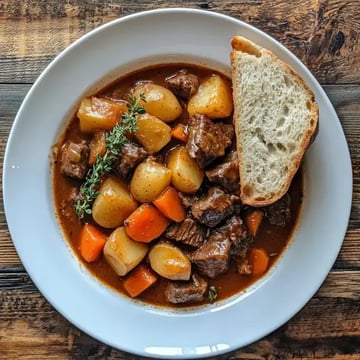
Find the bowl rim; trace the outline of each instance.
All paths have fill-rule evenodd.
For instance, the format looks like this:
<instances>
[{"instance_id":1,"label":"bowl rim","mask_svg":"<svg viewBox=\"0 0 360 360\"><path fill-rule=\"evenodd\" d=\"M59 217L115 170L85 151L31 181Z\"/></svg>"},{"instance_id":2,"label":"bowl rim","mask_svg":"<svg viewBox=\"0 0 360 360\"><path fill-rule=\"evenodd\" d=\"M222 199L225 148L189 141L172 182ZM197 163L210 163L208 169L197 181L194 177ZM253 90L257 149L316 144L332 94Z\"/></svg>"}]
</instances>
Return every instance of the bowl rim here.
<instances>
[{"instance_id":1,"label":"bowl rim","mask_svg":"<svg viewBox=\"0 0 360 360\"><path fill-rule=\"evenodd\" d=\"M250 25L242 21L226 15L213 12L206 10L183 8L166 8L162 9L150 10L125 16L102 25L92 30L75 41L54 58L40 75L31 88L25 97L19 109L13 125L11 129L6 147L4 159L4 165L9 164L3 168L3 179L4 205L6 217L11 211L10 197L6 189L8 189L11 176L10 151L11 145L14 141L19 123L27 106L29 100L37 89L38 86L58 62L59 62L77 47L103 31L119 24L155 14L179 14L184 15L193 14L204 15L232 22L234 24L239 24L262 37L272 42L280 50L287 53L293 60L299 64L300 68L305 68L307 77L313 82L318 84L315 78L295 56L281 44L265 33ZM165 354L139 351L125 347L121 347L100 337L84 328L81 324L70 320L70 321L85 332L111 346L143 356L168 357L205 357L211 355L217 355L237 349L235 347L220 347L216 349L205 349L203 353L193 354ZM17 241L13 242L26 270L42 294L46 293L42 284L37 281L36 271L20 256L24 251ZM327 267L328 270L324 276L318 280L318 283L307 296L309 299L314 295L318 288L325 279L333 264L339 252L342 242L338 244L338 249L332 255L328 262ZM68 319L68 314L64 313L53 297L46 296L47 299L58 312ZM306 301L293 308L291 313L287 314L285 322L287 321L305 305ZM349 219L351 207L351 194L346 194L348 207L344 211L345 217ZM337 117L335 111L325 93L321 90L325 99L324 101L330 110ZM347 169L347 188L352 185L352 172ZM268 329L246 343L251 343L269 333ZM8 223L11 236L15 231L12 225ZM342 225L343 238L346 232L347 226ZM271 332L283 324L279 323L272 327ZM214 313L219 313L222 308L211 310ZM345 137L339 122L338 130L342 131L342 136ZM347 156L349 162L350 156L349 151L347 148ZM148 309L149 313L154 310ZM232 303L226 306L227 309ZM170 313L170 318L174 317Z\"/></svg>"}]
</instances>

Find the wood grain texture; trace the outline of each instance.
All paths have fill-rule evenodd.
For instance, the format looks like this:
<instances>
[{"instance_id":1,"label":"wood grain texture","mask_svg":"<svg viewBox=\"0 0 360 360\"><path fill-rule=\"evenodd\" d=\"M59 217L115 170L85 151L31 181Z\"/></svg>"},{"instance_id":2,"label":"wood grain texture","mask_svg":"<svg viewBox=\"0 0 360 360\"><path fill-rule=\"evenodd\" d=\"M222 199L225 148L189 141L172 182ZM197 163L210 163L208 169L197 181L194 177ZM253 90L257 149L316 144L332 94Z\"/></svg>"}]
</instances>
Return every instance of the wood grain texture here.
<instances>
[{"instance_id":1,"label":"wood grain texture","mask_svg":"<svg viewBox=\"0 0 360 360\"><path fill-rule=\"evenodd\" d=\"M22 1L2 0L0 4L0 33L6 35L0 37L0 60L2 64L0 71L0 82L32 82L52 59L64 48L84 34L102 24L122 16L140 11L165 7L184 7L205 9L229 15L253 25L266 32L280 41L302 60L322 83L360 83L360 47L359 43L360 15L360 7L357 0L298 0L287 2L282 0L264 1L206 1L189 0L181 2L166 0L153 1L147 0L139 2L130 0L116 1L109 0L97 1L84 1L76 0L61 2L56 0L46 1Z\"/></svg>"}]
</instances>

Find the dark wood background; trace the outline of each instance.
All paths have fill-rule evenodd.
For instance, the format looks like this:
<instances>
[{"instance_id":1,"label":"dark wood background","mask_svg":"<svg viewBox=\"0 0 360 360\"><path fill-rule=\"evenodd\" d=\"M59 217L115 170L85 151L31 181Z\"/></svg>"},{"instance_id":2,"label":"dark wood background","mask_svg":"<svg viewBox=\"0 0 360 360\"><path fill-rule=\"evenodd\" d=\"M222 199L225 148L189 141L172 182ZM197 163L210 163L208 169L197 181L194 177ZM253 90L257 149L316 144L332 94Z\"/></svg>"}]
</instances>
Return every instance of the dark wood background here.
<instances>
[{"instance_id":1,"label":"dark wood background","mask_svg":"<svg viewBox=\"0 0 360 360\"><path fill-rule=\"evenodd\" d=\"M226 14L245 21L263 30L281 42L292 51L306 64L323 86L335 107L345 132L351 153L354 179L352 211L347 233L339 256L323 286L302 310L284 326L261 340L235 352L219 357L223 359L326 359L351 360L360 359L360 122L360 0L249 0L199 1L146 0L100 1L70 0L66 1L0 0L0 172L8 135L18 108L31 85L48 63L63 49L82 35L102 24L122 16L144 10L165 7L181 7L199 8ZM25 271L14 249L7 227L2 201L0 207L0 359L141 359L102 344L77 329L54 310L38 291Z\"/></svg>"}]
</instances>

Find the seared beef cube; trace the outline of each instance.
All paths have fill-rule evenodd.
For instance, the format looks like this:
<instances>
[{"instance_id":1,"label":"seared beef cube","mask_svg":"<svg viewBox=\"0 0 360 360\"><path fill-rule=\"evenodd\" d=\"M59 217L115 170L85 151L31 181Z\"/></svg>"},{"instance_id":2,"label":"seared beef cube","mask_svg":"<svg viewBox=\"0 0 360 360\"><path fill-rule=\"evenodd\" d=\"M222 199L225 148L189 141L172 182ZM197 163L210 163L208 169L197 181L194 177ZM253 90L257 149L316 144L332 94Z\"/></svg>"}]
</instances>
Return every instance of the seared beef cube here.
<instances>
[{"instance_id":1,"label":"seared beef cube","mask_svg":"<svg viewBox=\"0 0 360 360\"><path fill-rule=\"evenodd\" d=\"M218 232L222 233L225 237L230 239L232 243L231 252L232 255L236 255L238 258L246 256L247 251L249 247L253 240L253 238L250 234L244 222L240 216L234 215L226 221L224 225L216 229Z\"/></svg>"},{"instance_id":2,"label":"seared beef cube","mask_svg":"<svg viewBox=\"0 0 360 360\"><path fill-rule=\"evenodd\" d=\"M219 188L213 187L204 195L199 199L194 202L191 208L192 214L199 222L206 225L209 227L214 227L222 221L237 211L240 204L240 199L233 195L229 195Z\"/></svg>"},{"instance_id":3,"label":"seared beef cube","mask_svg":"<svg viewBox=\"0 0 360 360\"><path fill-rule=\"evenodd\" d=\"M196 160L196 161L201 168L205 168L218 157L224 156L226 148L227 148L231 145L234 134L234 130L233 126L229 124L215 123L213 122L204 115L195 115L189 119L189 137L186 146L188 152L191 157Z\"/></svg>"},{"instance_id":4,"label":"seared beef cube","mask_svg":"<svg viewBox=\"0 0 360 360\"><path fill-rule=\"evenodd\" d=\"M148 155L145 149L140 146L133 144L135 143L128 142L123 145L120 150L119 160L117 164L116 169L121 176L125 179L129 176L130 172Z\"/></svg>"},{"instance_id":5,"label":"seared beef cube","mask_svg":"<svg viewBox=\"0 0 360 360\"><path fill-rule=\"evenodd\" d=\"M187 100L193 95L197 92L199 85L199 80L197 76L193 74L189 73L185 70L183 70L173 75L168 77L165 81L166 87L170 90L177 96Z\"/></svg>"},{"instance_id":6,"label":"seared beef cube","mask_svg":"<svg viewBox=\"0 0 360 360\"><path fill-rule=\"evenodd\" d=\"M211 278L215 278L219 275L224 273L229 270L229 265L231 244L231 240L227 238L222 234L214 230L207 241L198 249L192 253L190 258L192 262L196 265L200 272L202 274Z\"/></svg>"},{"instance_id":7,"label":"seared beef cube","mask_svg":"<svg viewBox=\"0 0 360 360\"><path fill-rule=\"evenodd\" d=\"M281 199L276 202L265 208L265 214L272 225L276 225L284 227L291 217L290 206L290 202L291 200L289 194L285 194Z\"/></svg>"},{"instance_id":8,"label":"seared beef cube","mask_svg":"<svg viewBox=\"0 0 360 360\"><path fill-rule=\"evenodd\" d=\"M183 205L186 209L191 208L191 207L195 200L198 200L198 197L196 195L184 194L180 192L178 192L178 194L180 198Z\"/></svg>"},{"instance_id":9,"label":"seared beef cube","mask_svg":"<svg viewBox=\"0 0 360 360\"><path fill-rule=\"evenodd\" d=\"M166 230L165 237L172 240L178 241L183 243L197 248L201 246L204 242L206 233L204 228L196 221L192 217L188 217L182 222L173 224Z\"/></svg>"},{"instance_id":10,"label":"seared beef cube","mask_svg":"<svg viewBox=\"0 0 360 360\"><path fill-rule=\"evenodd\" d=\"M224 223L226 224L215 230L222 234L225 238L229 238L232 243L230 253L236 262L238 271L241 274L252 274L252 268L250 264L249 265L247 259L248 251L250 246L253 241L253 238L249 232L241 217L239 216L233 216Z\"/></svg>"},{"instance_id":11,"label":"seared beef cube","mask_svg":"<svg viewBox=\"0 0 360 360\"><path fill-rule=\"evenodd\" d=\"M233 151L228 154L220 164L209 170L206 173L207 178L212 182L221 186L226 190L232 193L238 194L240 189L239 166L237 152Z\"/></svg>"},{"instance_id":12,"label":"seared beef cube","mask_svg":"<svg viewBox=\"0 0 360 360\"><path fill-rule=\"evenodd\" d=\"M203 300L208 287L207 281L197 274L193 274L191 280L188 282L170 282L167 286L165 290L165 296L168 302L175 304L193 302L201 301Z\"/></svg>"},{"instance_id":13,"label":"seared beef cube","mask_svg":"<svg viewBox=\"0 0 360 360\"><path fill-rule=\"evenodd\" d=\"M77 143L69 140L65 142L61 149L60 164L60 172L65 175L80 180L84 178L87 172L88 168L89 148L86 142L84 141Z\"/></svg>"}]
</instances>

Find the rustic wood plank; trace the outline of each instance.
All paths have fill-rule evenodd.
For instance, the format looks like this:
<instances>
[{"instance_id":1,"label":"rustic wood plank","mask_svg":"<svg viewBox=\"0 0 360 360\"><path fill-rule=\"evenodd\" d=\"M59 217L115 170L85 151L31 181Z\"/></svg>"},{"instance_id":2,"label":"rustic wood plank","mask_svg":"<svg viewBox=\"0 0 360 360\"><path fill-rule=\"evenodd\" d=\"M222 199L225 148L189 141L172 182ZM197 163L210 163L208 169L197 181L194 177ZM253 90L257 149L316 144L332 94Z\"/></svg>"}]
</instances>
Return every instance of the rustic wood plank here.
<instances>
[{"instance_id":1,"label":"rustic wood plank","mask_svg":"<svg viewBox=\"0 0 360 360\"><path fill-rule=\"evenodd\" d=\"M356 359L354 355L360 352L360 309L358 305L360 298L360 272L341 272L331 273L319 291L314 297L295 317L282 327L265 338L242 349L222 357L224 359L284 359L291 354L291 359L305 359L310 358L325 359ZM93 339L77 329L52 308L46 300L33 288L26 287L22 288L19 282L15 281L17 285L5 289L0 287L0 334L1 344L6 345L0 347L0 358L15 359L21 354L21 359L37 359L41 358L60 359L70 358L75 359L91 358L124 359L132 356L111 348ZM347 283L348 278L352 279L352 283Z\"/></svg>"},{"instance_id":2,"label":"rustic wood plank","mask_svg":"<svg viewBox=\"0 0 360 360\"><path fill-rule=\"evenodd\" d=\"M359 44L360 8L357 1L349 0L297 0L290 2L279 0L273 0L270 7L267 1L241 1L233 2L189 0L183 3L167 0L135 2L131 0L114 1L110 0L95 1L73 0L65 3L54 0L25 2L21 1L3 0L0 7L0 33L7 35L0 37L1 55L0 82L33 82L51 59L72 42L89 31L102 24L122 16L140 11L165 7L185 7L206 9L229 15L247 22L266 32L280 41L298 56L310 69L322 83L360 83L360 48Z\"/></svg>"}]
</instances>

